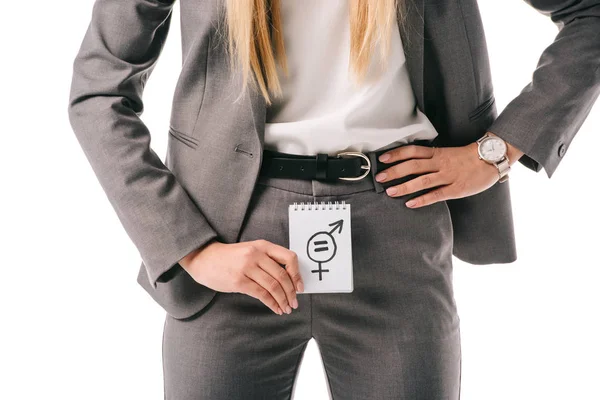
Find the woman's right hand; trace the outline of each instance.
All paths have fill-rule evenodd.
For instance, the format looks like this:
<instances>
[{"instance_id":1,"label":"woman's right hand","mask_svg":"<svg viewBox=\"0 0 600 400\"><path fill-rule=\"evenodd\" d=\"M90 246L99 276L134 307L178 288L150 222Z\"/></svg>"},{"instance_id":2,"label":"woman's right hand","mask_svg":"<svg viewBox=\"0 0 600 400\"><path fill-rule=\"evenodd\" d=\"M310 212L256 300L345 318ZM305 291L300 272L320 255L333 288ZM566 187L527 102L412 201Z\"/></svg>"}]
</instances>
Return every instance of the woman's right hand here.
<instances>
[{"instance_id":1,"label":"woman's right hand","mask_svg":"<svg viewBox=\"0 0 600 400\"><path fill-rule=\"evenodd\" d=\"M298 305L295 291L302 292L303 288L296 253L284 247L262 239L251 241L228 244L215 240L192 252L183 258L179 263L186 272L197 282L214 290L224 292L237 292L249 295L261 301L277 314L282 315L282 310L289 314L291 310L290 305L295 309Z\"/></svg>"}]
</instances>

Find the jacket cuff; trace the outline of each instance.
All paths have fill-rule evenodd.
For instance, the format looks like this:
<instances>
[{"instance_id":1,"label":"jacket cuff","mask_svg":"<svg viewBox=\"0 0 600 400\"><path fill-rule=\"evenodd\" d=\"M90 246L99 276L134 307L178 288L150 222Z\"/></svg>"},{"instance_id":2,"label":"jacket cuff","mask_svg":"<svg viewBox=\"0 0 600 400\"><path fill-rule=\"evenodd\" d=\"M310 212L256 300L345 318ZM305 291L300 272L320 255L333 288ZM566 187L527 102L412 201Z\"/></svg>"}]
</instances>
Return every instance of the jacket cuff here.
<instances>
[{"instance_id":1,"label":"jacket cuff","mask_svg":"<svg viewBox=\"0 0 600 400\"><path fill-rule=\"evenodd\" d=\"M187 273L178 262L194 250L204 247L218 238L217 233L212 229L202 232L191 233L185 237L190 238L189 243L177 243L177 247L172 247L168 253L161 253L159 258L153 260L143 257L142 259L148 275L149 282L155 290L157 287L157 283L167 283L175 277L179 273L183 272Z\"/></svg>"},{"instance_id":2,"label":"jacket cuff","mask_svg":"<svg viewBox=\"0 0 600 400\"><path fill-rule=\"evenodd\" d=\"M510 102L487 129L520 150L524 153L518 160L524 166L536 172L543 168L550 179L566 153L567 149L590 109L585 106L594 103L580 104L574 89L562 87L554 97L548 96L544 93L530 90L531 83L522 93Z\"/></svg>"}]
</instances>

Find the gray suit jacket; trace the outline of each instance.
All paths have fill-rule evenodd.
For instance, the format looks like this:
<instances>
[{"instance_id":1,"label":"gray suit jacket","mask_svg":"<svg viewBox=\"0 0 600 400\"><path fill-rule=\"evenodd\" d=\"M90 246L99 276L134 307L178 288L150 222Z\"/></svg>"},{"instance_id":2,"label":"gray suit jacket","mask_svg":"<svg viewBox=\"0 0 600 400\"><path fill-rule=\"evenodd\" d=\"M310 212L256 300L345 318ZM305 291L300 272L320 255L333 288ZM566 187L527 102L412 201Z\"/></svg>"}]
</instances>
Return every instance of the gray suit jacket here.
<instances>
[{"instance_id":1,"label":"gray suit jacket","mask_svg":"<svg viewBox=\"0 0 600 400\"><path fill-rule=\"evenodd\" d=\"M150 146L151 133L141 120L143 88L158 59L167 36L175 0L95 0L90 23L74 61L68 112L71 126L109 200L142 258L137 281L174 318L187 318L204 309L216 292L194 281L177 263L184 255L214 239L231 244L237 240L260 167L264 140L265 104L259 92L249 91L235 102L241 87L241 74L229 70L222 34L223 0L180 0L183 56L181 73L173 95L167 155L164 164ZM532 0L527 2L554 21L559 29L555 41L544 50L528 86L497 115L484 32L476 0L409 0L409 34L403 38L411 81L419 108L429 117L439 133L439 146L456 146L470 144L489 130L526 152L519 162L537 173L543 167L550 179L600 93L600 0ZM455 257L472 264L509 263L516 259L509 182L498 183L480 194L448 201L453 223Z\"/></svg>"}]
</instances>

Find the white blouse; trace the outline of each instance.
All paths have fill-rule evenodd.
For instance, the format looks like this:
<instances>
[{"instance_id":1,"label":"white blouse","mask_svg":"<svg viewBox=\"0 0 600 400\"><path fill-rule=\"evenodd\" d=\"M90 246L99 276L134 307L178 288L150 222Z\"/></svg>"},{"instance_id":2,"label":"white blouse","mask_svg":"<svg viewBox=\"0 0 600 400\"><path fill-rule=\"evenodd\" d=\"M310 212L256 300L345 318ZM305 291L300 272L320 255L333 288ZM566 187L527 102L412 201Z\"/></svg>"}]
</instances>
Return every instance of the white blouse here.
<instances>
[{"instance_id":1,"label":"white blouse","mask_svg":"<svg viewBox=\"0 0 600 400\"><path fill-rule=\"evenodd\" d=\"M282 0L282 19L284 40L290 75L287 79L278 65L284 98L273 98L273 103L267 110L265 133L265 149L304 155L322 153L333 155L341 151L368 151L385 149L417 139L434 139L438 134L428 118L418 109L410 82L398 26L393 31L389 64L379 79L362 87L353 87L348 70L350 42L349 17L349 0ZM375 49L368 77L376 76L379 50Z\"/></svg>"}]
</instances>

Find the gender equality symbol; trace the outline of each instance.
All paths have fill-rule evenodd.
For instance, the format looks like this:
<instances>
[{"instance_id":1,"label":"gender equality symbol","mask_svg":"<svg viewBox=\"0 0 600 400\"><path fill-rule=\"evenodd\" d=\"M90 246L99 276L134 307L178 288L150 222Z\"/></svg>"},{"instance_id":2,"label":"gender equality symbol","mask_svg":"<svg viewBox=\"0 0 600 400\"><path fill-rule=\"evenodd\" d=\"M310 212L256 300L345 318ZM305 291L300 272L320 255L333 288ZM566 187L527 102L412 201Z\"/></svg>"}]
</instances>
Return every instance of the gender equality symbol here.
<instances>
[{"instance_id":1,"label":"gender equality symbol","mask_svg":"<svg viewBox=\"0 0 600 400\"><path fill-rule=\"evenodd\" d=\"M330 261L335 256L337 249L337 245L332 235L339 227L339 233L341 233L343 224L343 220L339 220L328 225L333 227L329 232L323 231L319 231L310 237L307 243L307 254L310 259L318 264L318 269L312 270L310 271L314 273L319 272L319 281L322 281L322 272L329 272L329 269L322 269L322 264Z\"/></svg>"}]
</instances>

